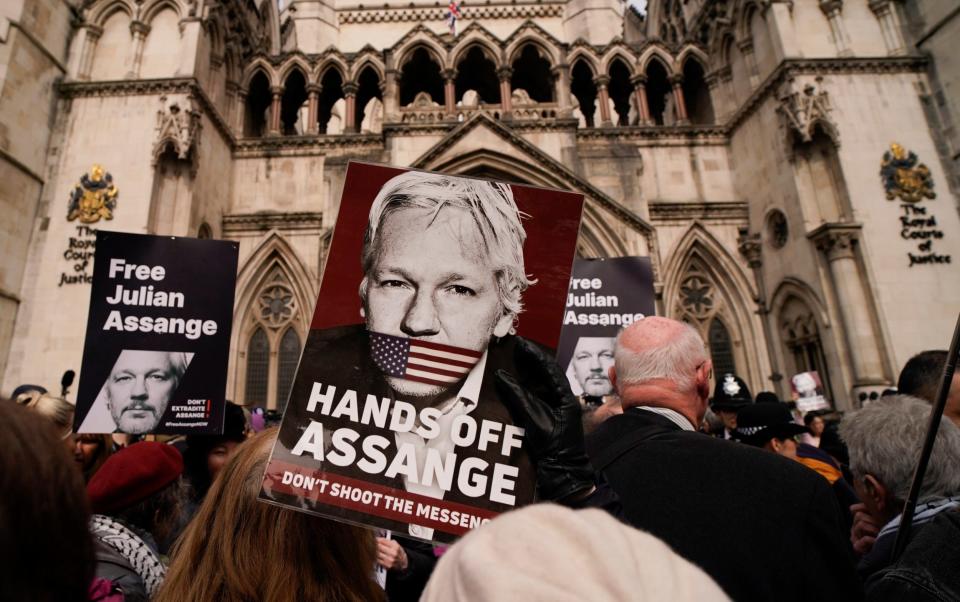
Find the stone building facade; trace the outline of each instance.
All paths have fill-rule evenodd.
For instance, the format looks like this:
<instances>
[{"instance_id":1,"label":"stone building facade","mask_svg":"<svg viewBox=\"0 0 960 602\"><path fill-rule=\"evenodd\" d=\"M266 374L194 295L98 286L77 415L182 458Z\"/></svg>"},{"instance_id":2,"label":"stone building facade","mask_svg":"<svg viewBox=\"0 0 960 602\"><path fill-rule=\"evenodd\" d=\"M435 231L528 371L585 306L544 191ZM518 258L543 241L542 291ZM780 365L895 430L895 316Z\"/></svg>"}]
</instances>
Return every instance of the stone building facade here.
<instances>
[{"instance_id":1,"label":"stone building facade","mask_svg":"<svg viewBox=\"0 0 960 602\"><path fill-rule=\"evenodd\" d=\"M270 0L89 0L72 6L62 0L22 0L58 15L47 24L46 63L7 59L7 82L15 69L33 69L43 90L21 89L16 111L0 102L4 124L27 118L49 141L4 131L4 160L23 163L19 201L4 191L3 207L19 220L0 244L17 252L4 258L0 358L3 394L22 382L56 383L64 370L79 368L86 318L92 229L234 239L241 245L227 397L251 405L282 407L306 335L349 159L359 159L575 190L587 197L578 253L587 257L646 255L653 261L659 313L688 321L701 330L718 370L735 370L752 388L789 396L788 375L815 368L840 408L849 408L894 383L902 363L919 350L946 346L960 301L960 226L940 138L923 103L931 88L929 59L918 52L895 0L651 0L645 16L615 0L492 0L464 4L455 36L448 28L443 4L421 0L370 6L346 0L292 0L282 11ZM68 202L85 177L116 187L112 217L85 224L68 218Z\"/></svg>"}]
</instances>

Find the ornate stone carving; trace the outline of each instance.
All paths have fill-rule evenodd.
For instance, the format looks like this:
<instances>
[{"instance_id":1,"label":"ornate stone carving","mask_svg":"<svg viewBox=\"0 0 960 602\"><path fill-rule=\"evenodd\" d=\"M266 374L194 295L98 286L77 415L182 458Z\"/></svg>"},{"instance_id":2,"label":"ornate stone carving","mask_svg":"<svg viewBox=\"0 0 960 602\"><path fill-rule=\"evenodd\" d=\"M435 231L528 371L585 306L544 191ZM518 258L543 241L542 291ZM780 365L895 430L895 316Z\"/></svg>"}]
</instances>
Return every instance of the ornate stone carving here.
<instances>
[{"instance_id":1,"label":"ornate stone carving","mask_svg":"<svg viewBox=\"0 0 960 602\"><path fill-rule=\"evenodd\" d=\"M199 110L194 110L191 95L181 99L170 99L165 95L160 97L161 107L157 112L156 139L153 151L154 165L167 148L172 148L178 159L191 161L193 172L197 169L197 154L195 148L199 140L199 132L201 127Z\"/></svg>"},{"instance_id":2,"label":"ornate stone carving","mask_svg":"<svg viewBox=\"0 0 960 602\"><path fill-rule=\"evenodd\" d=\"M851 259L855 257L855 247L858 241L861 226L857 224L833 223L826 223L809 233L808 237L813 241L818 250L824 253L828 260L832 262L841 259L847 258Z\"/></svg>"},{"instance_id":3,"label":"ornate stone carving","mask_svg":"<svg viewBox=\"0 0 960 602\"><path fill-rule=\"evenodd\" d=\"M694 272L685 278L680 287L680 301L686 313L698 319L703 319L709 316L714 307L713 288L709 280L702 274Z\"/></svg>"},{"instance_id":4,"label":"ornate stone carving","mask_svg":"<svg viewBox=\"0 0 960 602\"><path fill-rule=\"evenodd\" d=\"M296 298L292 291L279 272L275 272L258 296L259 317L264 324L272 328L279 328L290 322L297 313L297 307Z\"/></svg>"},{"instance_id":5,"label":"ornate stone carving","mask_svg":"<svg viewBox=\"0 0 960 602\"><path fill-rule=\"evenodd\" d=\"M747 260L749 267L754 268L759 268L762 264L762 250L761 237L759 233L748 234L744 232L738 239L738 249L742 256Z\"/></svg>"},{"instance_id":6,"label":"ornate stone carving","mask_svg":"<svg viewBox=\"0 0 960 602\"><path fill-rule=\"evenodd\" d=\"M793 78L788 79L780 94L777 110L784 120L786 129L797 135L802 142L811 142L816 125L820 124L837 143L837 128L830 115L831 109L828 92L822 87L822 77L818 76L813 82L805 85L802 90L797 90Z\"/></svg>"},{"instance_id":7,"label":"ornate stone carving","mask_svg":"<svg viewBox=\"0 0 960 602\"><path fill-rule=\"evenodd\" d=\"M937 196L933 189L934 185L930 170L924 163L918 163L918 156L895 142L890 145L890 150L885 153L882 160L880 173L888 200L893 200L899 197L903 202L916 203L925 198L933 199Z\"/></svg>"}]
</instances>

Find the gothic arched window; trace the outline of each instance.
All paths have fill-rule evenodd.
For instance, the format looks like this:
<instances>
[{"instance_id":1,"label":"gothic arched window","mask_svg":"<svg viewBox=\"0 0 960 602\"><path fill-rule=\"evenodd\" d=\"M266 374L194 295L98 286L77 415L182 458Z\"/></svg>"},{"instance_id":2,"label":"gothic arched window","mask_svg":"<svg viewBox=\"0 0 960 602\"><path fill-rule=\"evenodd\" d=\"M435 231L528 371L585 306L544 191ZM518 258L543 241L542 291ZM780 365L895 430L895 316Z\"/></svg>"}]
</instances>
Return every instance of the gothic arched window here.
<instances>
[{"instance_id":1,"label":"gothic arched window","mask_svg":"<svg viewBox=\"0 0 960 602\"><path fill-rule=\"evenodd\" d=\"M288 328L282 337L279 344L276 406L279 411L283 411L287 402L301 352L300 338L293 328Z\"/></svg>"},{"instance_id":2,"label":"gothic arched window","mask_svg":"<svg viewBox=\"0 0 960 602\"><path fill-rule=\"evenodd\" d=\"M729 333L726 327L720 319L714 318L710 324L708 332L708 344L715 374L737 374L731 338Z\"/></svg>"},{"instance_id":3,"label":"gothic arched window","mask_svg":"<svg viewBox=\"0 0 960 602\"><path fill-rule=\"evenodd\" d=\"M245 332L251 332L244 361L246 366L241 371L241 379L245 386L237 395L238 402L245 405L282 410L287 401L299 360L302 341L300 328L305 325L302 307L286 272L277 264L268 271L251 300L247 313Z\"/></svg>"},{"instance_id":4,"label":"gothic arched window","mask_svg":"<svg viewBox=\"0 0 960 602\"><path fill-rule=\"evenodd\" d=\"M258 328L250 338L247 349L247 363L245 397L245 405L266 405L268 389L268 382L270 355L270 345L266 334L262 328Z\"/></svg>"}]
</instances>

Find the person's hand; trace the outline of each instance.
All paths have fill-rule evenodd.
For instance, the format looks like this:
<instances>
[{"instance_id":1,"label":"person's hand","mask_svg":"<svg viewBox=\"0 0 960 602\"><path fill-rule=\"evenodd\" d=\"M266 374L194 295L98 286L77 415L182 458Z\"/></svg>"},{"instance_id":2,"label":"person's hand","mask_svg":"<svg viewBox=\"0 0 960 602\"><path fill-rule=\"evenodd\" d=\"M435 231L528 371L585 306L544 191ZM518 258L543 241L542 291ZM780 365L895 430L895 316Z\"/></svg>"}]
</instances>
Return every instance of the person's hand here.
<instances>
[{"instance_id":1,"label":"person's hand","mask_svg":"<svg viewBox=\"0 0 960 602\"><path fill-rule=\"evenodd\" d=\"M541 500L557 501L592 490L594 486L594 472L584 451L582 418L579 400L572 394L566 377L554 360L530 342L518 338L515 350L516 373L521 375L522 382L505 370L496 371L496 388L501 399L510 410L518 424L525 429L525 449L535 464L537 472L537 489Z\"/></svg>"},{"instance_id":2,"label":"person's hand","mask_svg":"<svg viewBox=\"0 0 960 602\"><path fill-rule=\"evenodd\" d=\"M875 542L876 537L880 530L880 526L876 522L867 512L866 505L861 503L850 506L850 510L853 515L853 521L851 529L851 541L855 554L859 557L866 555L872 548Z\"/></svg>"},{"instance_id":3,"label":"person's hand","mask_svg":"<svg viewBox=\"0 0 960 602\"><path fill-rule=\"evenodd\" d=\"M377 563L388 570L405 571L408 567L408 558L406 553L402 546L394 540L377 537Z\"/></svg>"}]
</instances>

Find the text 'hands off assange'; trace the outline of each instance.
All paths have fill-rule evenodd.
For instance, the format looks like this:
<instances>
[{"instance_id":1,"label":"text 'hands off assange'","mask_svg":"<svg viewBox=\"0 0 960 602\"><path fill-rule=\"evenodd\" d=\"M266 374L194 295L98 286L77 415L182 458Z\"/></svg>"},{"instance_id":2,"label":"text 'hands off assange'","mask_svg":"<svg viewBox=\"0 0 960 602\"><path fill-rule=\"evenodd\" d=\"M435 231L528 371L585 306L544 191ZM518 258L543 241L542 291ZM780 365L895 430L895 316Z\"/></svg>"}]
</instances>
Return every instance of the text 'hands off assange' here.
<instances>
[{"instance_id":1,"label":"text 'hands off assange'","mask_svg":"<svg viewBox=\"0 0 960 602\"><path fill-rule=\"evenodd\" d=\"M412 443L398 443L396 455L389 461L384 451L391 443L385 436L375 434L362 437L356 430L346 427L335 429L330 436L332 450L324 452L324 428L322 423L312 419L290 453L301 456L309 452L315 460L341 467L353 465L371 475L382 474L387 478L405 477L407 481L430 487L435 483L447 493L455 487L465 496L476 498L485 497L494 502L515 505L514 491L519 468L511 464L491 463L476 457L464 458L457 467L457 455L451 451L444 454L433 448L427 448L422 470L418 466L416 449ZM361 408L357 392L351 389L344 389L335 407L336 387L314 382L306 411L365 425L371 425L396 433L413 432L427 441L440 436L439 420L443 411L434 407L425 407L418 412L414 405L407 402L368 394ZM489 446L497 446L501 455L508 458L513 450L520 449L524 428L488 420L477 421L468 415L459 415L453 421L450 434L455 449L475 446L481 452ZM357 460L357 447L364 456Z\"/></svg>"}]
</instances>

